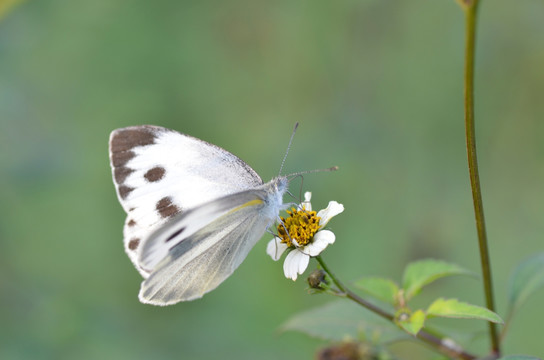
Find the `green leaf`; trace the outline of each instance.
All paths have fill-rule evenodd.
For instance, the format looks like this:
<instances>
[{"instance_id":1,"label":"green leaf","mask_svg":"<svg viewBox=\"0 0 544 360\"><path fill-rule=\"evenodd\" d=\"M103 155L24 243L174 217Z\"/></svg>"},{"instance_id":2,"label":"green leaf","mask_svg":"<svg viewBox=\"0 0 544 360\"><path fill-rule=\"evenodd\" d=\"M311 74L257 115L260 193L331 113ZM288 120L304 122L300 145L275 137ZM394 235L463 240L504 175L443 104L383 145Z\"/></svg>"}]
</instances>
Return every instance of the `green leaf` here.
<instances>
[{"instance_id":1,"label":"green leaf","mask_svg":"<svg viewBox=\"0 0 544 360\"><path fill-rule=\"evenodd\" d=\"M406 319L398 321L398 324L405 330L409 333L415 336L417 335L419 331L423 328L426 317L426 313L422 310L418 310L413 313Z\"/></svg>"},{"instance_id":2,"label":"green leaf","mask_svg":"<svg viewBox=\"0 0 544 360\"><path fill-rule=\"evenodd\" d=\"M347 338L369 340L375 343L383 344L406 339L410 337L391 323L364 309L352 302L345 300L340 300L296 314L283 324L280 328L281 331L299 331L316 338L335 341L345 340Z\"/></svg>"},{"instance_id":3,"label":"green leaf","mask_svg":"<svg viewBox=\"0 0 544 360\"><path fill-rule=\"evenodd\" d=\"M518 265L511 276L509 288L509 304L511 311L515 310L531 295L540 288L544 286L544 252L531 257L525 260Z\"/></svg>"},{"instance_id":4,"label":"green leaf","mask_svg":"<svg viewBox=\"0 0 544 360\"><path fill-rule=\"evenodd\" d=\"M475 276L475 274L457 265L438 260L430 259L410 263L405 269L403 277L403 288L405 292L405 299L408 300L419 293L422 287L440 278L455 275L466 275Z\"/></svg>"},{"instance_id":5,"label":"green leaf","mask_svg":"<svg viewBox=\"0 0 544 360\"><path fill-rule=\"evenodd\" d=\"M439 298L432 303L427 310L427 316L458 318L481 319L496 323L504 323L500 316L486 308L462 302L461 302L456 299L447 299Z\"/></svg>"},{"instance_id":6,"label":"green leaf","mask_svg":"<svg viewBox=\"0 0 544 360\"><path fill-rule=\"evenodd\" d=\"M507 355L509 356L502 357L497 360L541 360L541 359L536 357L523 355Z\"/></svg>"},{"instance_id":7,"label":"green leaf","mask_svg":"<svg viewBox=\"0 0 544 360\"><path fill-rule=\"evenodd\" d=\"M378 299L394 305L395 303L396 296L399 290L398 285L393 281L389 279L377 277L365 277L355 282L355 286L359 288Z\"/></svg>"}]
</instances>

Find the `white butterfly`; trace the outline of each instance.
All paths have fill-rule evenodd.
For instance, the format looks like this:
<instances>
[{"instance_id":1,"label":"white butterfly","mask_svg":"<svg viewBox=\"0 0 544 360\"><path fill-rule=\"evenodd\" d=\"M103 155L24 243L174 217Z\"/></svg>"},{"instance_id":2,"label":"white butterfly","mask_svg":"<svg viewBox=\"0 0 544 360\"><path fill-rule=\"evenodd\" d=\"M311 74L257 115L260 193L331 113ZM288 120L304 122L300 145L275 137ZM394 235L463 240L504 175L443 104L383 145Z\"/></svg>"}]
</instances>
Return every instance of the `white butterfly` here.
<instances>
[{"instance_id":1,"label":"white butterfly","mask_svg":"<svg viewBox=\"0 0 544 360\"><path fill-rule=\"evenodd\" d=\"M160 127L147 125L130 127L115 130L111 133L109 145L111 166L119 200L127 214L124 229L125 250L136 267L145 279L142 283L139 295L140 302L156 305L167 305L199 298L216 287L232 274L245 258L250 250L262 236L267 228L277 220L279 213L284 207L282 198L288 187L288 179L282 175L265 184L254 170L236 156L217 146L184 134Z\"/></svg>"}]
</instances>

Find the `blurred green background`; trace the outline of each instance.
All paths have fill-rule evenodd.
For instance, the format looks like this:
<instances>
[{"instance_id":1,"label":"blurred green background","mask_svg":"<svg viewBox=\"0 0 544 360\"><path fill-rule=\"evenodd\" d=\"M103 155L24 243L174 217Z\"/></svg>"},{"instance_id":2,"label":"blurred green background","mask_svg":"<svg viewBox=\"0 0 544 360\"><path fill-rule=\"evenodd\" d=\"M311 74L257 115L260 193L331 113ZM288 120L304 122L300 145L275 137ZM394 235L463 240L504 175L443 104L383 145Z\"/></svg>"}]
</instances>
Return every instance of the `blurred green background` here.
<instances>
[{"instance_id":1,"label":"blurred green background","mask_svg":"<svg viewBox=\"0 0 544 360\"><path fill-rule=\"evenodd\" d=\"M294 122L301 122L284 171L289 172L339 165L340 172L306 175L303 189L313 191L313 206L320 209L333 199L345 204L346 212L330 223L338 240L324 255L331 268L347 282L366 274L399 277L406 262L425 257L445 259L479 272L479 261L466 161L462 99L463 16L455 1L306 0L154 1L95 0L87 1L24 1L2 17L0 27L0 359L280 359L310 359L323 343L299 333L279 333L278 326L298 311L333 300L325 296L307 296L304 277L295 283L283 277L282 266L265 255L266 239L262 240L231 278L201 300L160 309L138 303L140 277L124 253L122 243L123 212L114 192L106 145L111 129L138 124L153 124L173 128L221 146L246 160L266 181L277 174ZM544 248L544 100L544 3L540 0L481 2L476 71L476 114L480 168L499 314L505 314L508 275L517 262ZM544 356L542 341L544 296L541 292L527 302L514 320L504 351ZM424 304L440 294L483 305L480 280L451 278L431 287ZM436 355L418 345L401 344L394 347L406 359L432 358ZM485 323L454 319L443 323L463 329L487 329ZM470 349L480 352L488 346L485 338Z\"/></svg>"}]
</instances>

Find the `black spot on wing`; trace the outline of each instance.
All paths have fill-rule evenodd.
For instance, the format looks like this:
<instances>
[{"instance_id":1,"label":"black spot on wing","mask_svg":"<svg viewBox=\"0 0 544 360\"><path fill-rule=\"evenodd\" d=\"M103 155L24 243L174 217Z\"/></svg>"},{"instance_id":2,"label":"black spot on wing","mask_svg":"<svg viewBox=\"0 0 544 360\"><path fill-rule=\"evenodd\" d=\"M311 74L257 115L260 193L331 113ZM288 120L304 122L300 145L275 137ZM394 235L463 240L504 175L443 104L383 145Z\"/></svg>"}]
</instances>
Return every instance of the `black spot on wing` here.
<instances>
[{"instance_id":1,"label":"black spot on wing","mask_svg":"<svg viewBox=\"0 0 544 360\"><path fill-rule=\"evenodd\" d=\"M135 189L124 185L120 185L118 189L120 197L123 199L127 199L125 198Z\"/></svg>"},{"instance_id":2,"label":"black spot on wing","mask_svg":"<svg viewBox=\"0 0 544 360\"><path fill-rule=\"evenodd\" d=\"M160 180L164 177L165 173L165 169L163 167L157 166L149 170L144 174L144 178L149 182L156 182Z\"/></svg>"},{"instance_id":3,"label":"black spot on wing","mask_svg":"<svg viewBox=\"0 0 544 360\"><path fill-rule=\"evenodd\" d=\"M166 218L170 217L180 212L180 209L174 204L172 202L170 197L165 197L163 198L157 202L156 206L156 210L157 210L161 217Z\"/></svg>"},{"instance_id":4,"label":"black spot on wing","mask_svg":"<svg viewBox=\"0 0 544 360\"><path fill-rule=\"evenodd\" d=\"M130 240L128 244L128 248L131 250L136 250L138 248L140 241L140 239L138 238L134 238Z\"/></svg>"},{"instance_id":5,"label":"black spot on wing","mask_svg":"<svg viewBox=\"0 0 544 360\"><path fill-rule=\"evenodd\" d=\"M113 166L113 167L117 168L118 167L122 167L135 156L135 153L131 151L127 151L113 152L113 150L112 149L111 156L111 162Z\"/></svg>"},{"instance_id":6,"label":"black spot on wing","mask_svg":"<svg viewBox=\"0 0 544 360\"><path fill-rule=\"evenodd\" d=\"M122 166L124 167L115 167L114 172L114 178L116 183L120 185L123 184L127 176L131 174L133 171L132 169Z\"/></svg>"},{"instance_id":7,"label":"black spot on wing","mask_svg":"<svg viewBox=\"0 0 544 360\"><path fill-rule=\"evenodd\" d=\"M174 238L176 237L183 232L186 228L187 227L183 227L181 228L169 236L165 241L165 242L169 242L170 241Z\"/></svg>"},{"instance_id":8,"label":"black spot on wing","mask_svg":"<svg viewBox=\"0 0 544 360\"><path fill-rule=\"evenodd\" d=\"M113 132L110 139L110 148L112 153L120 153L132 150L134 147L150 145L154 143L158 132L157 128L146 126L135 126L126 128L118 129Z\"/></svg>"},{"instance_id":9,"label":"black spot on wing","mask_svg":"<svg viewBox=\"0 0 544 360\"><path fill-rule=\"evenodd\" d=\"M136 147L154 144L157 137L162 131L161 128L150 126L135 126L114 130L110 136L110 153L111 163L114 168L123 167L136 155L132 150Z\"/></svg>"}]
</instances>

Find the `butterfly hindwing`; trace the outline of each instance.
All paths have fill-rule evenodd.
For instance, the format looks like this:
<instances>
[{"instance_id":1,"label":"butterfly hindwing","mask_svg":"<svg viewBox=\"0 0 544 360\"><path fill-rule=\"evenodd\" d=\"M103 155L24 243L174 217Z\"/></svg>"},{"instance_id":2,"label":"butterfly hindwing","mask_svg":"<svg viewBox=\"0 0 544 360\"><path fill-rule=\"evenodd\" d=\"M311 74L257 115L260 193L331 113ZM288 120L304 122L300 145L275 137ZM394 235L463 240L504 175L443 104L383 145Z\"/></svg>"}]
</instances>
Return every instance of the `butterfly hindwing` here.
<instances>
[{"instance_id":1,"label":"butterfly hindwing","mask_svg":"<svg viewBox=\"0 0 544 360\"><path fill-rule=\"evenodd\" d=\"M254 210L254 216L260 216L256 209L265 206L264 202L267 192L262 189L252 189L218 198L174 216L171 220L150 234L144 240L139 253L138 263L146 270L152 271L162 259L166 257L172 249L201 229L205 227L214 228L215 225L210 225L216 220L230 212L238 214L244 214L240 210L252 206L251 209ZM263 187L268 187L271 185L267 184Z\"/></svg>"},{"instance_id":2,"label":"butterfly hindwing","mask_svg":"<svg viewBox=\"0 0 544 360\"><path fill-rule=\"evenodd\" d=\"M149 273L139 265L137 253L143 239L148 237L153 230L187 209L192 208L216 198L253 188L262 184L261 178L244 162L226 150L193 137L160 127L146 125L123 128L113 131L110 136L110 162L119 200L127 214L124 229L124 238L125 250L137 268L145 278Z\"/></svg>"},{"instance_id":3,"label":"butterfly hindwing","mask_svg":"<svg viewBox=\"0 0 544 360\"><path fill-rule=\"evenodd\" d=\"M193 232L185 227L194 219L190 212L180 215L178 219L165 225L150 236L149 240L165 245L164 239L175 239L167 254L154 268L152 273L142 284L139 297L142 302L157 305L167 305L181 301L193 300L212 290L232 274L245 258L249 251L262 236L265 230L275 219L264 211L266 191L260 190L250 190L243 193L220 199L195 209L196 215L207 206L223 209L220 216L216 216L214 220ZM187 231L187 236L180 239L176 237L180 230ZM143 257L149 248L147 242L142 247Z\"/></svg>"}]
</instances>

